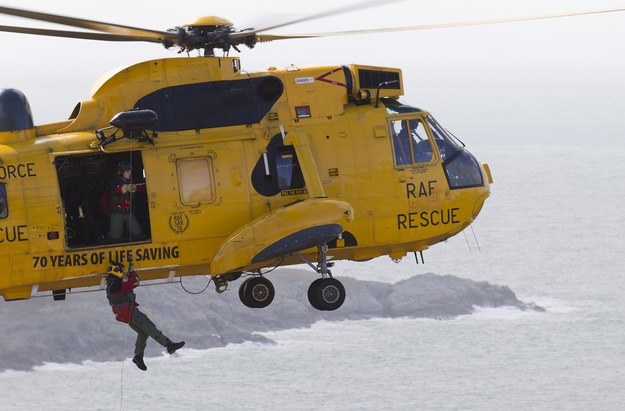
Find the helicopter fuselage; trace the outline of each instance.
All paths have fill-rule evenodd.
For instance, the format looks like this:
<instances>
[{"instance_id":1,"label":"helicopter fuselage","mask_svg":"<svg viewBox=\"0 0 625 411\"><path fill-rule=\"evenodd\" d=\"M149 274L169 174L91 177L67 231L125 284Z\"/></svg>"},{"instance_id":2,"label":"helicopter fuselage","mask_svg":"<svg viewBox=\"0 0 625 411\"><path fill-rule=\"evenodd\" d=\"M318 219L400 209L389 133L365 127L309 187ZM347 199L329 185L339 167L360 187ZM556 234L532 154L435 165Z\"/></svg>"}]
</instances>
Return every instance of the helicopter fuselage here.
<instances>
[{"instance_id":1,"label":"helicopter fuselage","mask_svg":"<svg viewBox=\"0 0 625 411\"><path fill-rule=\"evenodd\" d=\"M144 280L206 273L216 278L271 266L302 263L302 259L316 259L319 244L326 244L333 259L366 260L386 254L396 260L413 251L421 251L462 231L475 219L490 193L491 171L477 160L427 112L399 102L403 89L401 69L355 65L343 66L269 68L261 72L244 72L234 57L156 59L130 66L102 79L94 88L91 98L80 103L67 121L0 131L0 265L0 292L6 300L29 298L33 293L100 285L109 262L133 262ZM146 188L127 197L141 229L133 234L127 225L121 238L111 238L112 214L110 192L119 164L125 161L132 165L132 183ZM112 117L131 110L135 126L109 127ZM140 128L142 114L156 113L158 120L148 127Z\"/></svg>"}]
</instances>

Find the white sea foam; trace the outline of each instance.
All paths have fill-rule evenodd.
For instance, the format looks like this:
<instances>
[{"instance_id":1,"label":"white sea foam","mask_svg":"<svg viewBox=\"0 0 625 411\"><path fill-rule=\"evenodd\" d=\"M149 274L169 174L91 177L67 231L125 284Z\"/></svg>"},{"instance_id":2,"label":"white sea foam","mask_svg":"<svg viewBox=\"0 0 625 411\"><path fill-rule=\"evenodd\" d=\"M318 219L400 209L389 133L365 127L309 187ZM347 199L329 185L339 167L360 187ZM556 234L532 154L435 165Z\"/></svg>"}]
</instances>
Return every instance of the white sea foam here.
<instances>
[{"instance_id":1,"label":"white sea foam","mask_svg":"<svg viewBox=\"0 0 625 411\"><path fill-rule=\"evenodd\" d=\"M540 315L543 313L531 310L523 310L513 307L478 307L474 307L475 311L470 317L481 320L516 320L522 317ZM461 316L463 319L469 316Z\"/></svg>"}]
</instances>

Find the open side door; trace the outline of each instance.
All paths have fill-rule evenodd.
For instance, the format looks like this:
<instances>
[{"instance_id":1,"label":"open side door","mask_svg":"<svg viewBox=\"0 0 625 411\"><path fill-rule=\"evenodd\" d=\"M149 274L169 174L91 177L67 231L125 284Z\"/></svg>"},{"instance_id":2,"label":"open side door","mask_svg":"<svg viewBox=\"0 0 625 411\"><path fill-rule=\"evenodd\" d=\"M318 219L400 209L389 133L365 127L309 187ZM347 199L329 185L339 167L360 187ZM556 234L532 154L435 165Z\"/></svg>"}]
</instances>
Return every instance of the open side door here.
<instances>
[{"instance_id":1,"label":"open side door","mask_svg":"<svg viewBox=\"0 0 625 411\"><path fill-rule=\"evenodd\" d=\"M70 249L136 242L145 242L151 239L150 221L147 202L144 168L141 151L122 151L114 153L94 153L88 154L62 153L56 156L54 160L63 208L66 247ZM113 192L121 173L121 164L132 172L131 182L134 187L132 193L120 194L120 202L127 202L127 207L122 212L114 209ZM114 222L120 230L110 230Z\"/></svg>"}]
</instances>

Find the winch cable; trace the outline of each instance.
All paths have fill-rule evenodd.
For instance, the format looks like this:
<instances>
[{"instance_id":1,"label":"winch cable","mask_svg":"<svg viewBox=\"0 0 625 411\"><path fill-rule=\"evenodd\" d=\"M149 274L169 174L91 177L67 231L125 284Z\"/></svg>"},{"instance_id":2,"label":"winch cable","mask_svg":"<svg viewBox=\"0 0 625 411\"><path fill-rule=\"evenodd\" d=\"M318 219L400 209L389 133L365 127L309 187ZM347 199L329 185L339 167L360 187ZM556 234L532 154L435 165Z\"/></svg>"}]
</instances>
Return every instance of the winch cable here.
<instances>
[{"instance_id":1,"label":"winch cable","mask_svg":"<svg viewBox=\"0 0 625 411\"><path fill-rule=\"evenodd\" d=\"M121 362L120 383L120 411L123 409L123 383L124 367L125 359L123 358ZM130 327L129 323L127 327L123 327L125 328L123 340L124 340L122 355L126 356L125 355L127 344L127 338L128 330Z\"/></svg>"},{"instance_id":2,"label":"winch cable","mask_svg":"<svg viewBox=\"0 0 625 411\"><path fill-rule=\"evenodd\" d=\"M132 208L133 204L133 192L129 191L129 211L127 215L127 228L129 233L127 249L126 255L128 259L128 274L129 276L132 265L132 235L133 219L132 221L133 212ZM125 358L121 360L120 382L120 411L122 410L123 404L123 379ZM125 355L127 343L128 330L130 328L130 323L134 307L131 307L131 311L127 326L125 329L124 333L123 355ZM129 184L133 184L133 155L134 147L131 147L129 161L130 165L131 175ZM123 225L122 227L122 236L123 234ZM122 171L122 177L123 175L123 169ZM133 302L134 304L134 297Z\"/></svg>"}]
</instances>

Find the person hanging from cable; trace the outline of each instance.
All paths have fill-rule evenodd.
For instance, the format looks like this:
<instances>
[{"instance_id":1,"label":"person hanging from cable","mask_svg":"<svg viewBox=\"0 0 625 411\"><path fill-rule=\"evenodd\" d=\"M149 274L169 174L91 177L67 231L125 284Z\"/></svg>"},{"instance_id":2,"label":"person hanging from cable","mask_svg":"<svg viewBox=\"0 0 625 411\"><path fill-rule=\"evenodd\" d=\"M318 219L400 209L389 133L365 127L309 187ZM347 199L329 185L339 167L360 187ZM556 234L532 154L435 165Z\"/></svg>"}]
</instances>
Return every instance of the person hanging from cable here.
<instances>
[{"instance_id":1,"label":"person hanging from cable","mask_svg":"<svg viewBox=\"0 0 625 411\"><path fill-rule=\"evenodd\" d=\"M132 167L130 162L126 161L122 161L118 166L116 179L111 182L109 191L111 200L110 209L110 225L108 234L108 238L113 239L118 239L122 237L124 232L124 227L129 232L130 236L138 236L142 234L141 227L132 209L132 205L133 197L135 192L145 191L146 188L145 183L135 184L132 183Z\"/></svg>"},{"instance_id":2,"label":"person hanging from cable","mask_svg":"<svg viewBox=\"0 0 625 411\"><path fill-rule=\"evenodd\" d=\"M132 361L141 371L146 371L147 367L144 362L143 357L148 337L151 337L165 348L170 355L185 345L184 341L174 343L160 331L148 317L136 307L139 305L135 300L135 294L133 290L139 285L139 279L136 271L131 261L129 266L128 275L125 274L125 269L123 264L116 262L112 262L108 268L106 295L113 312L117 321L129 324L132 329L137 332L134 354Z\"/></svg>"}]
</instances>

